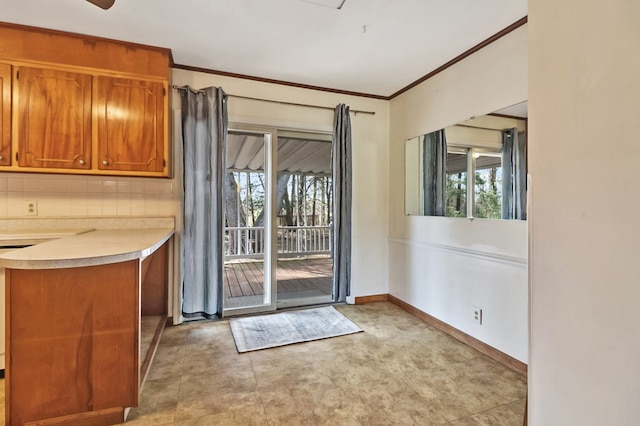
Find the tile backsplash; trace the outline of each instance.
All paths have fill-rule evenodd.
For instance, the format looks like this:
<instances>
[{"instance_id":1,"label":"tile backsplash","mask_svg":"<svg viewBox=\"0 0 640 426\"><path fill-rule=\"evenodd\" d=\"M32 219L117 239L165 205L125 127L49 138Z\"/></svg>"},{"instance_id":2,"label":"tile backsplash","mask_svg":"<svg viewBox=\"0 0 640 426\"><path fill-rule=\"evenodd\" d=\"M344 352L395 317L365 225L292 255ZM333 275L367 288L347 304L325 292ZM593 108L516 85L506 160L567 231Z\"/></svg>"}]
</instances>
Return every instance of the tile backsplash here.
<instances>
[{"instance_id":1,"label":"tile backsplash","mask_svg":"<svg viewBox=\"0 0 640 426\"><path fill-rule=\"evenodd\" d=\"M178 204L175 197L175 181L172 179L58 175L10 173L0 173L0 218L13 217L27 217L37 213L37 217L81 217L120 216L174 216ZM31 201L33 212L28 215L28 205Z\"/></svg>"}]
</instances>

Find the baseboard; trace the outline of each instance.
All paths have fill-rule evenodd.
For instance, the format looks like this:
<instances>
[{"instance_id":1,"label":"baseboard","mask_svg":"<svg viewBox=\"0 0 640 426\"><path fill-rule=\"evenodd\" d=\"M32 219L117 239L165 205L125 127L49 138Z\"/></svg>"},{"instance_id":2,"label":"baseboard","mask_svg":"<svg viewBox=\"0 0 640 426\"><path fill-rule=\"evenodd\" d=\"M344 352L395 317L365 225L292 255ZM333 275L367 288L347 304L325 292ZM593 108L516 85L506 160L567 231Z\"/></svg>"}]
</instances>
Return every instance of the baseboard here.
<instances>
[{"instance_id":1,"label":"baseboard","mask_svg":"<svg viewBox=\"0 0 640 426\"><path fill-rule=\"evenodd\" d=\"M362 299L372 298L379 299L374 301L383 301L381 296L385 296L388 301L436 328L475 349L514 371L526 377L527 375L527 364L520 361L489 345L430 315L392 295L378 295L365 297ZM356 304L358 304L358 298L356 298Z\"/></svg>"},{"instance_id":2,"label":"baseboard","mask_svg":"<svg viewBox=\"0 0 640 426\"><path fill-rule=\"evenodd\" d=\"M371 295L367 296L355 297L355 303L356 305L360 304L364 304L377 302L381 302L388 301L389 299L389 295L387 294L381 294L377 295Z\"/></svg>"}]
</instances>

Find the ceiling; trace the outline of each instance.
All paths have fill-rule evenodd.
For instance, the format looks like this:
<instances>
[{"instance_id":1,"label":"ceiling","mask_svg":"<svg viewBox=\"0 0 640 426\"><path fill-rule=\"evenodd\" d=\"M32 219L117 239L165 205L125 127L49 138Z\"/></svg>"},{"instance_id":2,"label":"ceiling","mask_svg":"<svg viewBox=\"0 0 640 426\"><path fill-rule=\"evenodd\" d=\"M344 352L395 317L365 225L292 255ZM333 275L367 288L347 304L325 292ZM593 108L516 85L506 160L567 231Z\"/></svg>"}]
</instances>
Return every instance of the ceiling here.
<instances>
[{"instance_id":1,"label":"ceiling","mask_svg":"<svg viewBox=\"0 0 640 426\"><path fill-rule=\"evenodd\" d=\"M296 138L278 137L278 173L325 175L331 175L331 163L332 145L331 141L320 140L308 138ZM226 165L228 170L249 172L256 171L264 172L265 155L263 137L252 134L230 132L228 135Z\"/></svg>"},{"instance_id":2,"label":"ceiling","mask_svg":"<svg viewBox=\"0 0 640 426\"><path fill-rule=\"evenodd\" d=\"M0 0L1 21L54 29L163 47L171 49L176 64L330 89L388 97L527 15L527 0L208 0L116 0L112 9L103 10L83 0Z\"/></svg>"}]
</instances>

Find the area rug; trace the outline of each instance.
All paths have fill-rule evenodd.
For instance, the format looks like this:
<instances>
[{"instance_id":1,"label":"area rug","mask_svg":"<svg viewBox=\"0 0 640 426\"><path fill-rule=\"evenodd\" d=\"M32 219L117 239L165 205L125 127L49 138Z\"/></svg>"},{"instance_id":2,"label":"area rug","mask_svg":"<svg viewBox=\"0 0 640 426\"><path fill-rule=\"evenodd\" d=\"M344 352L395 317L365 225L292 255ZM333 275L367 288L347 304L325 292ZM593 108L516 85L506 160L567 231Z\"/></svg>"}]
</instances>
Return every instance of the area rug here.
<instances>
[{"instance_id":1,"label":"area rug","mask_svg":"<svg viewBox=\"0 0 640 426\"><path fill-rule=\"evenodd\" d=\"M364 331L332 306L324 307L289 311L272 314L230 319L230 325L237 349L240 353L333 337Z\"/></svg>"}]
</instances>

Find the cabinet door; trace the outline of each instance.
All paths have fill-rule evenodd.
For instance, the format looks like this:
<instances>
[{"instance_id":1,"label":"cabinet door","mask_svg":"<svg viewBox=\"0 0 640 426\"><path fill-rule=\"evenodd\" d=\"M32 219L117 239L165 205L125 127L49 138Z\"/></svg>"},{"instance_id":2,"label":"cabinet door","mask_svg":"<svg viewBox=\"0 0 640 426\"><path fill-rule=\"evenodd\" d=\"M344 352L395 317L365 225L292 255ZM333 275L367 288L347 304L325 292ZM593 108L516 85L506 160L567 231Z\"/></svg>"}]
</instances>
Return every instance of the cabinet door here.
<instances>
[{"instance_id":1,"label":"cabinet door","mask_svg":"<svg viewBox=\"0 0 640 426\"><path fill-rule=\"evenodd\" d=\"M164 127L165 121L165 96L163 83L101 76L98 79L98 167L102 170L137 171L146 172L163 172L164 167L165 135Z\"/></svg>"},{"instance_id":2,"label":"cabinet door","mask_svg":"<svg viewBox=\"0 0 640 426\"><path fill-rule=\"evenodd\" d=\"M11 77L12 77L10 64L0 64L0 150L0 166L7 166L11 165Z\"/></svg>"},{"instance_id":3,"label":"cabinet door","mask_svg":"<svg viewBox=\"0 0 640 426\"><path fill-rule=\"evenodd\" d=\"M13 101L18 103L17 114L19 156L18 165L22 167L77 169L90 169L92 131L91 127L92 77L86 74L50 69L42 69L22 66L17 68L17 95Z\"/></svg>"}]
</instances>

